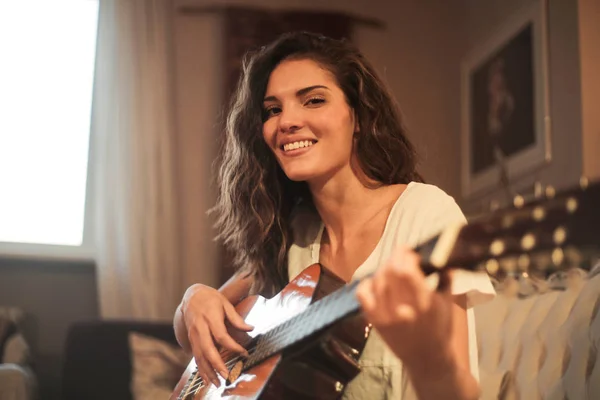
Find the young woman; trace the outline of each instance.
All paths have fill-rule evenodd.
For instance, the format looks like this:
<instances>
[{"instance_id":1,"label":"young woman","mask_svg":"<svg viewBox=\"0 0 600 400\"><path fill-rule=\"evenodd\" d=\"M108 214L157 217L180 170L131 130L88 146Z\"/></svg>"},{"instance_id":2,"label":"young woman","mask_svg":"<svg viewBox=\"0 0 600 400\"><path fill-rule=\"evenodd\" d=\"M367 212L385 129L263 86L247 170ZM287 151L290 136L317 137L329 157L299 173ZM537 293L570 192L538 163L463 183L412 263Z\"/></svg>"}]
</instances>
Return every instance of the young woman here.
<instances>
[{"instance_id":1,"label":"young woman","mask_svg":"<svg viewBox=\"0 0 600 400\"><path fill-rule=\"evenodd\" d=\"M465 220L455 201L436 186L424 184L416 169L416 153L407 138L397 107L376 71L350 43L306 33L288 34L254 54L246 65L227 122L227 135L219 170L219 195L215 209L220 236L233 252L239 272L218 290L198 284L188 288L174 317L176 335L182 347L193 354L202 377L218 385L217 372L226 377L227 371L214 345L218 344L235 351L246 352L226 332L224 320L243 330L252 330L234 310L234 305L250 293L274 294L310 264L318 262L348 282L377 271L374 276L361 282L357 294L366 316L375 327L361 357L361 373L345 388L344 399L473 399L478 397L476 346L471 306L494 293L487 275L455 271L444 289L435 291L435 284L421 273L416 255L408 249L433 236L450 224Z\"/></svg>"}]
</instances>

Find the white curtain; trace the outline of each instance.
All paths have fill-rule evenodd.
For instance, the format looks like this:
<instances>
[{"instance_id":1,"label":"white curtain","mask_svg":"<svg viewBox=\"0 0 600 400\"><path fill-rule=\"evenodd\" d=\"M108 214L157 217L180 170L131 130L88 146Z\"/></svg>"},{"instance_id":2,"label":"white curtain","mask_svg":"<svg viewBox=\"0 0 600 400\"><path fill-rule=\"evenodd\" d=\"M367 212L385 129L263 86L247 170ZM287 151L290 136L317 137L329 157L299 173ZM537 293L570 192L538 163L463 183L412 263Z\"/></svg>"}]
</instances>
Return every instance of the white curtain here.
<instances>
[{"instance_id":1,"label":"white curtain","mask_svg":"<svg viewBox=\"0 0 600 400\"><path fill-rule=\"evenodd\" d=\"M98 42L94 99L91 158L95 173L97 268L100 311L103 318L126 318L170 321L185 288L182 277L178 232L176 169L175 158L174 102L172 79L172 8L169 0L100 0Z\"/></svg>"}]
</instances>

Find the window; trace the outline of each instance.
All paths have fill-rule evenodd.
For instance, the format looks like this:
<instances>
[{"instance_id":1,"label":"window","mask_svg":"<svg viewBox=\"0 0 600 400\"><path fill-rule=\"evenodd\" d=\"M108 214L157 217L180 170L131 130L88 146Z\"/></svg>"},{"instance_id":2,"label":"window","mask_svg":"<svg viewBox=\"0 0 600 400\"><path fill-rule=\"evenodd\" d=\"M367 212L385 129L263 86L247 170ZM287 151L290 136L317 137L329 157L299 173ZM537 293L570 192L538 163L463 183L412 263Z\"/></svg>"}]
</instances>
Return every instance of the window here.
<instances>
[{"instance_id":1,"label":"window","mask_svg":"<svg viewBox=\"0 0 600 400\"><path fill-rule=\"evenodd\" d=\"M18 0L0 2L0 138L0 256L13 255L78 258L92 258L92 207L90 194L91 182L88 160L98 13L98 0Z\"/></svg>"}]
</instances>

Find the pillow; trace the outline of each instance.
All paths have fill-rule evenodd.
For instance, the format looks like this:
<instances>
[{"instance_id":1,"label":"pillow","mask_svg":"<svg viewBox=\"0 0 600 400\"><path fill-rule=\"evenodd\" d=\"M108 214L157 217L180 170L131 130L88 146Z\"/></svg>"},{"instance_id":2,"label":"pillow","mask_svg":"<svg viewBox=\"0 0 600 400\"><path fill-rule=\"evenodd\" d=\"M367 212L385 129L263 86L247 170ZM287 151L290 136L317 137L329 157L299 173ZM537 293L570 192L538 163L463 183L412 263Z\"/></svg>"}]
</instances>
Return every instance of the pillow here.
<instances>
[{"instance_id":1,"label":"pillow","mask_svg":"<svg viewBox=\"0 0 600 400\"><path fill-rule=\"evenodd\" d=\"M129 344L132 363L132 371L131 390L134 400L140 400L168 399L191 359L183 350L164 341L132 331L129 335Z\"/></svg>"},{"instance_id":2,"label":"pillow","mask_svg":"<svg viewBox=\"0 0 600 400\"><path fill-rule=\"evenodd\" d=\"M0 316L0 363L4 363L4 356L6 344L10 338L16 333L17 329L16 324L11 319Z\"/></svg>"},{"instance_id":3,"label":"pillow","mask_svg":"<svg viewBox=\"0 0 600 400\"><path fill-rule=\"evenodd\" d=\"M5 343L4 349L4 353L2 358L2 362L8 364L14 364L22 366L26 366L31 365L32 362L30 349L22 334L17 332L8 338Z\"/></svg>"}]
</instances>

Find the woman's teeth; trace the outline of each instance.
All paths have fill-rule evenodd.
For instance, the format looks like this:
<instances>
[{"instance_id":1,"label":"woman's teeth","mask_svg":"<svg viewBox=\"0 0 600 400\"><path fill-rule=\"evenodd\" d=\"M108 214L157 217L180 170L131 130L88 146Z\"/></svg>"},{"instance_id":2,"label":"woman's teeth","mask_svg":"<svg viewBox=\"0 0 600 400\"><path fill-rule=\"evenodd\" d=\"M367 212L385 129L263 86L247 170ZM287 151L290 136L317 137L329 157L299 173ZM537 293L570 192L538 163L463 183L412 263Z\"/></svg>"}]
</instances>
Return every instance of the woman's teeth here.
<instances>
[{"instance_id":1,"label":"woman's teeth","mask_svg":"<svg viewBox=\"0 0 600 400\"><path fill-rule=\"evenodd\" d=\"M300 148L308 147L313 145L313 142L309 140L304 140L306 141L301 141L290 143L284 145L283 148L284 151L288 151Z\"/></svg>"}]
</instances>

